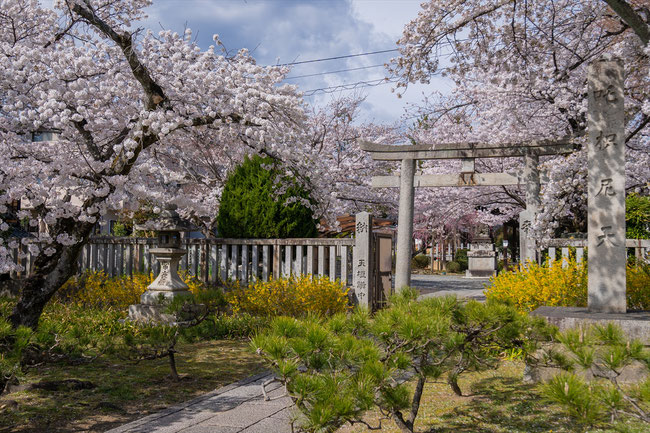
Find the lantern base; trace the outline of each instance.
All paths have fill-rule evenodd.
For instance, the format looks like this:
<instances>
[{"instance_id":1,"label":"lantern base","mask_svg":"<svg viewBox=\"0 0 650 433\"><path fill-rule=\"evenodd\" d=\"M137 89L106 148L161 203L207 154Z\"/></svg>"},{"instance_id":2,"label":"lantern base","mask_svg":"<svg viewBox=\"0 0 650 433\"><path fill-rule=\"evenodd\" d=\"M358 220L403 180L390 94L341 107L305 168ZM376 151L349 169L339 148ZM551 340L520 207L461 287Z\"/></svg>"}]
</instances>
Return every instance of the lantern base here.
<instances>
[{"instance_id":1,"label":"lantern base","mask_svg":"<svg viewBox=\"0 0 650 433\"><path fill-rule=\"evenodd\" d=\"M168 303L176 298L181 297L191 296L191 292L188 290L153 290L149 289L143 293L140 298L141 304L148 305L160 305L162 300L162 303Z\"/></svg>"},{"instance_id":2,"label":"lantern base","mask_svg":"<svg viewBox=\"0 0 650 433\"><path fill-rule=\"evenodd\" d=\"M164 308L160 305L155 305L135 304L129 306L128 321L146 323L160 323L173 325L177 321L176 316L163 312Z\"/></svg>"}]
</instances>

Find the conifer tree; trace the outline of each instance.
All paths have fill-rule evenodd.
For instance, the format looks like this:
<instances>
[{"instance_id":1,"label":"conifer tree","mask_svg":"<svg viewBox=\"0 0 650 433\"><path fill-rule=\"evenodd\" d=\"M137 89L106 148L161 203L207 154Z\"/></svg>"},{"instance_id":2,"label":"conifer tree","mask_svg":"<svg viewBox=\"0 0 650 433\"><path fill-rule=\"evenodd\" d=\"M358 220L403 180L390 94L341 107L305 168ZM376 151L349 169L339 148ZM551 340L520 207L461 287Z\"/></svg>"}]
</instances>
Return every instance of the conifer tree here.
<instances>
[{"instance_id":1,"label":"conifer tree","mask_svg":"<svg viewBox=\"0 0 650 433\"><path fill-rule=\"evenodd\" d=\"M282 168L272 159L255 155L251 158L246 157L243 163L233 171L226 182L222 195L217 224L220 236L230 238L275 238L314 237L317 233L312 207L313 201L308 192L293 179L283 173Z\"/></svg>"}]
</instances>

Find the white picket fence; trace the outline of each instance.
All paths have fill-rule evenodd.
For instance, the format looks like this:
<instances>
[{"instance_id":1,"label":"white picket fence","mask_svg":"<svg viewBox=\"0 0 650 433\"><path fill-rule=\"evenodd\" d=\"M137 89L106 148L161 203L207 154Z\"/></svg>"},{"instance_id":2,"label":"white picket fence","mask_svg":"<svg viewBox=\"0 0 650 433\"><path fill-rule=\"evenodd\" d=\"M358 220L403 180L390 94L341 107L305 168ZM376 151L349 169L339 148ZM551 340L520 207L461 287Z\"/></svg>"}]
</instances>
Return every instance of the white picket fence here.
<instances>
[{"instance_id":1,"label":"white picket fence","mask_svg":"<svg viewBox=\"0 0 650 433\"><path fill-rule=\"evenodd\" d=\"M581 262L586 259L585 252L587 245L587 239L552 239L545 244L548 246L546 250L549 264L555 260L563 260L563 266L567 266L567 261L570 255L570 249L575 247L575 258L577 262ZM626 247L634 250L634 254L638 261L644 260L647 261L650 248L650 240L645 239L626 239ZM545 254L540 254L540 265Z\"/></svg>"}]
</instances>

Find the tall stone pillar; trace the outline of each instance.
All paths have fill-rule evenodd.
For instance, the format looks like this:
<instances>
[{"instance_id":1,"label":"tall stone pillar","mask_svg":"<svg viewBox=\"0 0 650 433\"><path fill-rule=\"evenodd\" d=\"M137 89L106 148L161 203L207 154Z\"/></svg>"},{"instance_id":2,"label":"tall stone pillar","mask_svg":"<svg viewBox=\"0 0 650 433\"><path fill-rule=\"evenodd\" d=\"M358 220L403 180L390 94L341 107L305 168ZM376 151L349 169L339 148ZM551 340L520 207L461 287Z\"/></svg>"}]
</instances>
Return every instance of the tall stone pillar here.
<instances>
[{"instance_id":1,"label":"tall stone pillar","mask_svg":"<svg viewBox=\"0 0 650 433\"><path fill-rule=\"evenodd\" d=\"M620 59L600 59L590 64L588 72L588 133L589 137L588 154L588 308L590 312L619 313L626 313L626 258L625 235L625 138L623 76L623 65Z\"/></svg>"},{"instance_id":2,"label":"tall stone pillar","mask_svg":"<svg viewBox=\"0 0 650 433\"><path fill-rule=\"evenodd\" d=\"M415 160L411 159L402 159L400 178L400 192L399 207L396 264L395 287L396 291L409 286L411 281L411 254L413 231L414 197L414 188Z\"/></svg>"},{"instance_id":3,"label":"tall stone pillar","mask_svg":"<svg viewBox=\"0 0 650 433\"><path fill-rule=\"evenodd\" d=\"M371 286L372 275L371 270L373 269L372 260L372 216L366 212L361 212L356 215L355 238L355 246L353 252L353 283L357 305L371 309L373 300L371 298L372 291Z\"/></svg>"},{"instance_id":4,"label":"tall stone pillar","mask_svg":"<svg viewBox=\"0 0 650 433\"><path fill-rule=\"evenodd\" d=\"M520 252L520 261L524 264L526 261L537 262L537 244L531 233L530 226L534 221L539 210L540 204L540 194L539 157L537 154L530 153L524 156L524 173L523 173L526 190L526 209L520 213L519 218Z\"/></svg>"}]
</instances>

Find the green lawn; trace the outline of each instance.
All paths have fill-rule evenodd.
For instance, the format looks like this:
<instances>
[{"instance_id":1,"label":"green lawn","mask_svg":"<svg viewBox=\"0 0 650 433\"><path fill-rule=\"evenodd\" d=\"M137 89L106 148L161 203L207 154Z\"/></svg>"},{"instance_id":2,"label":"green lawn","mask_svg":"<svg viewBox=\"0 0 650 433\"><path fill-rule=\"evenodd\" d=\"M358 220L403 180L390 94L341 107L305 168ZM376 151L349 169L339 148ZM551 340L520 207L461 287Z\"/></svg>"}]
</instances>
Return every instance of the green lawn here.
<instances>
[{"instance_id":1,"label":"green lawn","mask_svg":"<svg viewBox=\"0 0 650 433\"><path fill-rule=\"evenodd\" d=\"M564 414L560 407L543 400L535 385L522 383L523 362L506 362L498 370L469 374L461 376L460 385L467 396L457 397L445 382L427 383L415 429L419 433L525 433L542 432L546 433L597 432L646 433L650 431L650 425L635 422L628 424L619 423L612 428L581 426ZM339 430L339 433L357 433L374 431L358 424L353 427L347 426ZM391 420L385 420L381 431L388 433L399 433L400 431ZM366 420L372 427L377 425L380 414L375 412L367 415Z\"/></svg>"},{"instance_id":2,"label":"green lawn","mask_svg":"<svg viewBox=\"0 0 650 433\"><path fill-rule=\"evenodd\" d=\"M10 393L0 397L0 432L51 432L55 433L87 431L92 432L101 432L197 396L256 373L264 369L261 359L248 350L248 341L221 340L178 345L177 367L182 379L179 383L170 378L167 360L143 361L137 364L112 358L101 358L91 363L79 365L60 364L48 365L30 370L20 385L27 385L44 380L78 379L91 382L95 385L93 389L49 391L29 389Z\"/></svg>"}]
</instances>

